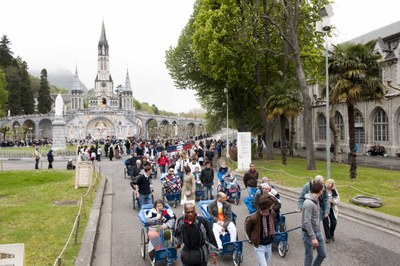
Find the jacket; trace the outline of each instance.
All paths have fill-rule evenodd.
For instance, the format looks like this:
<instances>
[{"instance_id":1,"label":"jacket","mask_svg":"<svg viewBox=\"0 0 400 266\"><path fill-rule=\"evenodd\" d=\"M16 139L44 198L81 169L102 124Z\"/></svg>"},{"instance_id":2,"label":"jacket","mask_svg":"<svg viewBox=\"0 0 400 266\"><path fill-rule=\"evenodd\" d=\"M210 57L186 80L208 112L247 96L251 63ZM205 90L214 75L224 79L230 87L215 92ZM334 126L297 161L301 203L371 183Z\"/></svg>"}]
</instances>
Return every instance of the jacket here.
<instances>
[{"instance_id":1,"label":"jacket","mask_svg":"<svg viewBox=\"0 0 400 266\"><path fill-rule=\"evenodd\" d=\"M214 170L212 168L206 169L208 168L204 168L201 172L200 175L200 179L204 186L210 186L214 184Z\"/></svg>"},{"instance_id":2,"label":"jacket","mask_svg":"<svg viewBox=\"0 0 400 266\"><path fill-rule=\"evenodd\" d=\"M320 207L318 201L314 199L311 193L309 193L305 195L305 199L302 210L302 229L311 239L312 240L316 239L316 234L314 233L320 230L320 216L319 218Z\"/></svg>"},{"instance_id":3,"label":"jacket","mask_svg":"<svg viewBox=\"0 0 400 266\"><path fill-rule=\"evenodd\" d=\"M247 235L256 248L260 245L261 235L261 214L257 211L254 213L246 219L245 226L245 230ZM272 210L269 215L271 215L275 216L274 212ZM271 237L271 243L273 239ZM267 219L268 221L268 216Z\"/></svg>"},{"instance_id":4,"label":"jacket","mask_svg":"<svg viewBox=\"0 0 400 266\"><path fill-rule=\"evenodd\" d=\"M258 177L258 172L256 171L252 172L248 171L249 172L246 172L243 178L243 182L244 182L246 188L249 187L257 187Z\"/></svg>"},{"instance_id":5,"label":"jacket","mask_svg":"<svg viewBox=\"0 0 400 266\"><path fill-rule=\"evenodd\" d=\"M226 201L226 202L221 203L223 204L223 209L222 209L225 220L223 226L226 230L230 222L233 222L232 212L232 208L230 203ZM212 201L207 207L207 210L210 215L211 216L214 223L218 222L218 205L217 200Z\"/></svg>"},{"instance_id":6,"label":"jacket","mask_svg":"<svg viewBox=\"0 0 400 266\"><path fill-rule=\"evenodd\" d=\"M338 192L337 189L333 188L332 189L332 201L330 205L331 209L332 208L334 215L337 220L338 217L338 206L340 202L340 197ZM329 197L329 194L328 195Z\"/></svg>"},{"instance_id":7,"label":"jacket","mask_svg":"<svg viewBox=\"0 0 400 266\"><path fill-rule=\"evenodd\" d=\"M329 198L326 188L323 193L320 197L319 199L320 209L320 219L322 220L324 216L324 214L329 215L330 209L330 205L328 200ZM304 186L299 196L298 203L298 209L302 209L304 201L305 201L305 195L310 192L310 188L311 182L307 182Z\"/></svg>"}]
</instances>

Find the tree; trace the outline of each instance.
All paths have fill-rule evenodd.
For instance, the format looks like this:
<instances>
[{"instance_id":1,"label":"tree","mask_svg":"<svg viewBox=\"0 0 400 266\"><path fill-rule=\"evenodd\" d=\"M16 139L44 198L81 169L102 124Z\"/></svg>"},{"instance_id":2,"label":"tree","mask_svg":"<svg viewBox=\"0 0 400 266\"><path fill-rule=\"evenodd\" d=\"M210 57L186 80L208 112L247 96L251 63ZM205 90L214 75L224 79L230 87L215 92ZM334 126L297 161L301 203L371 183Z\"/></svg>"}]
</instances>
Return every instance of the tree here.
<instances>
[{"instance_id":1,"label":"tree","mask_svg":"<svg viewBox=\"0 0 400 266\"><path fill-rule=\"evenodd\" d=\"M328 1L318 0L310 1L288 0L280 0L278 5L274 6L276 2L272 1L271 6L279 9L278 16L266 14L263 17L273 25L288 46L288 52L286 55L293 60L296 68L297 78L302 96L303 104L303 124L307 156L307 170L315 170L315 161L313 140L312 127L312 114L311 110L312 106L306 79L307 68L307 64L312 64L317 55L311 51L315 51L315 47L322 42L321 37L316 34L313 27L309 27L311 23L316 23L319 9ZM307 58L302 54L307 53Z\"/></svg>"},{"instance_id":2,"label":"tree","mask_svg":"<svg viewBox=\"0 0 400 266\"><path fill-rule=\"evenodd\" d=\"M347 43L334 46L334 50L330 52L329 63L329 79L331 87L330 94L330 101L334 104L345 102L347 106L348 118L350 158L350 178L357 178L357 169L355 147L355 123L354 119L355 109L355 104L360 101L380 101L386 92L386 88L379 77L379 65L377 60L380 58L380 54L373 54L373 48L376 41L371 41L365 44L361 44Z\"/></svg>"},{"instance_id":3,"label":"tree","mask_svg":"<svg viewBox=\"0 0 400 266\"><path fill-rule=\"evenodd\" d=\"M47 77L47 71L46 69L42 69L40 77L40 86L38 94L38 109L39 113L45 114L51 111L52 105L52 101L50 95L50 89Z\"/></svg>"},{"instance_id":4,"label":"tree","mask_svg":"<svg viewBox=\"0 0 400 266\"><path fill-rule=\"evenodd\" d=\"M6 75L4 71L0 69L0 117L2 117L6 116L7 113L6 106L8 99L8 92L7 88Z\"/></svg>"},{"instance_id":5,"label":"tree","mask_svg":"<svg viewBox=\"0 0 400 266\"><path fill-rule=\"evenodd\" d=\"M280 125L281 139L281 146L282 164L286 166L286 160L287 148L285 144L287 141L285 126L286 117L295 117L300 113L301 109L301 101L300 94L297 85L298 84L286 82L288 83L282 83L276 86L272 92L266 103L266 107L268 111L268 118L271 120L277 117L279 118ZM290 144L293 145L293 143Z\"/></svg>"},{"instance_id":6,"label":"tree","mask_svg":"<svg viewBox=\"0 0 400 266\"><path fill-rule=\"evenodd\" d=\"M0 133L4 134L3 135L3 140L5 140L7 132L10 131L10 127L8 126L2 126L4 127L0 127Z\"/></svg>"},{"instance_id":7,"label":"tree","mask_svg":"<svg viewBox=\"0 0 400 266\"><path fill-rule=\"evenodd\" d=\"M20 92L21 106L22 109L24 114L33 114L35 110L34 109L34 99L33 92L31 87L30 78L28 71L28 67L26 62L21 60L22 59L18 59L19 61L20 78L21 80L19 92Z\"/></svg>"},{"instance_id":8,"label":"tree","mask_svg":"<svg viewBox=\"0 0 400 266\"><path fill-rule=\"evenodd\" d=\"M3 35L0 41L0 68L2 68L4 69L12 64L13 58L13 53L10 48L11 43L8 38L7 35Z\"/></svg>"},{"instance_id":9,"label":"tree","mask_svg":"<svg viewBox=\"0 0 400 266\"><path fill-rule=\"evenodd\" d=\"M12 116L19 115L23 114L23 110L21 102L21 91L20 93L21 85L21 80L20 71L16 63L15 66L8 66L6 70L7 87L8 93L8 104L7 108L9 109Z\"/></svg>"}]
</instances>

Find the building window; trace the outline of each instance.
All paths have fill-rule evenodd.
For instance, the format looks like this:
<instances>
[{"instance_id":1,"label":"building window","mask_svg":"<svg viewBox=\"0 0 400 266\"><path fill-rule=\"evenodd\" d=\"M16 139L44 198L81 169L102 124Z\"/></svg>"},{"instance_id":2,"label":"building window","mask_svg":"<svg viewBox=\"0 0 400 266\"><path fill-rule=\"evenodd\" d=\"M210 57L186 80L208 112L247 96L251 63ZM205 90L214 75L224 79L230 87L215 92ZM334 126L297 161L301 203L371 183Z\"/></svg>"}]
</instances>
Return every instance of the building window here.
<instances>
[{"instance_id":1,"label":"building window","mask_svg":"<svg viewBox=\"0 0 400 266\"><path fill-rule=\"evenodd\" d=\"M375 114L373 122L373 138L374 142L379 142L388 141L388 119L386 114L380 107Z\"/></svg>"},{"instance_id":2,"label":"building window","mask_svg":"<svg viewBox=\"0 0 400 266\"><path fill-rule=\"evenodd\" d=\"M360 112L358 111L356 111L354 116L355 116L354 120L355 124L355 143L365 144L365 140L364 123L363 118Z\"/></svg>"},{"instance_id":3,"label":"building window","mask_svg":"<svg viewBox=\"0 0 400 266\"><path fill-rule=\"evenodd\" d=\"M320 114L319 115L317 119L317 123L318 137L319 140L326 140L326 119L324 115Z\"/></svg>"},{"instance_id":4,"label":"building window","mask_svg":"<svg viewBox=\"0 0 400 266\"><path fill-rule=\"evenodd\" d=\"M344 140L345 136L345 132L344 121L342 115L338 112L336 112L335 115L334 121L336 126L339 131L339 136L340 140Z\"/></svg>"}]
</instances>

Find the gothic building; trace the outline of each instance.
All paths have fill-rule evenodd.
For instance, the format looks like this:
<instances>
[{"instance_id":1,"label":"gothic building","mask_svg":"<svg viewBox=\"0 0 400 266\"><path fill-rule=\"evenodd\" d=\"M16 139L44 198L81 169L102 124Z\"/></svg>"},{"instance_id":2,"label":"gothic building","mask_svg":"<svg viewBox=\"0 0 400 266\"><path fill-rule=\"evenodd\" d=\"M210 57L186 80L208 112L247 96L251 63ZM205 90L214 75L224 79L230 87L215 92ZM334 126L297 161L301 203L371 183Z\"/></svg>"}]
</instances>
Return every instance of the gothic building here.
<instances>
[{"instance_id":1,"label":"gothic building","mask_svg":"<svg viewBox=\"0 0 400 266\"><path fill-rule=\"evenodd\" d=\"M189 126L192 130L192 135L202 134L204 121L203 119L193 119L181 117L171 117L151 114L136 111L133 106L133 92L128 71L127 70L124 87L120 86L115 88L110 70L109 45L106 36L105 26L103 20L100 38L98 45L97 72L94 82L94 88L90 90L86 99L80 82L77 69L75 69L75 73L73 87L70 94L61 95L64 103L63 119L65 120L65 137L68 139L82 139L90 136L96 139L103 139L111 136L122 139L134 136L139 137L149 137L148 128L149 122L153 121L152 124L157 126L162 125L173 124L177 126ZM7 138L16 139L41 139L43 138L52 139L56 138L54 128L54 109L50 114L42 115L32 115L13 117L0 118L0 126L7 126L11 128L13 136Z\"/></svg>"},{"instance_id":2,"label":"gothic building","mask_svg":"<svg viewBox=\"0 0 400 266\"><path fill-rule=\"evenodd\" d=\"M355 119L356 143L357 153L362 154L366 153L372 144L378 144L384 146L388 155L393 156L400 152L400 49L399 41L400 37L400 21L373 31L348 41L354 43L365 43L372 40L376 40L374 51L381 55L381 77L387 88L386 96L379 102L358 102L355 107ZM312 85L310 88L310 95L313 100L313 105L312 109L313 117L313 124L314 144L316 149L325 149L326 145L326 125L325 100L322 96L322 87L318 85ZM349 152L349 139L348 128L347 107L344 103L336 106L334 121L339 132L340 150L345 153ZM305 148L305 142L302 119L300 115L296 121L296 143L297 148ZM274 133L274 139L279 140L279 130ZM288 122L286 126L288 132L290 127ZM331 135L331 140L333 143L333 135Z\"/></svg>"}]
</instances>

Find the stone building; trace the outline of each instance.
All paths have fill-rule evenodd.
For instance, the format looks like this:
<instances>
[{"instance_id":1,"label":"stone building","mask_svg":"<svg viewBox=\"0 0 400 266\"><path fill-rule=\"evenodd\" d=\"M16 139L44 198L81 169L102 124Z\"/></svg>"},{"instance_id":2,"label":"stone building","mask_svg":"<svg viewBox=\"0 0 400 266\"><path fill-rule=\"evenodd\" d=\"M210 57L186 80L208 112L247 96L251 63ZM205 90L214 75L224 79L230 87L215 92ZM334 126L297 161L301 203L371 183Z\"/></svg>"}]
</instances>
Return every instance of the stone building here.
<instances>
[{"instance_id":1,"label":"stone building","mask_svg":"<svg viewBox=\"0 0 400 266\"><path fill-rule=\"evenodd\" d=\"M400 151L400 64L399 60L400 56L400 47L399 43L400 35L400 21L370 32L348 41L355 43L365 43L372 40L376 40L374 51L381 55L381 76L384 83L387 87L387 92L383 99L379 102L358 102L355 107L356 109L355 115L356 147L358 154L362 154L367 152L371 145L376 144L384 146L388 156L396 156ZM310 95L313 100L313 106L312 110L313 118L313 124L314 144L315 149L324 150L326 147L326 115L325 111L326 105L325 100L322 96L323 87L317 84L310 86ZM340 150L345 153L349 153L349 140L347 110L346 104L338 104L336 108L334 119L336 125L339 130L339 134ZM302 117L300 115L296 120L296 148L305 148L305 144ZM275 141L279 141L279 129L276 129L273 136ZM289 136L289 121L288 119L286 125L287 136ZM333 143L333 136L331 133L331 140Z\"/></svg>"},{"instance_id":2,"label":"stone building","mask_svg":"<svg viewBox=\"0 0 400 266\"><path fill-rule=\"evenodd\" d=\"M157 126L171 124L178 126L188 126L192 128L193 135L198 135L204 133L204 119L196 119L155 115L136 111L133 106L133 92L129 76L129 72L126 73L125 85L114 88L114 84L110 70L109 57L109 45L106 36L105 26L103 20L100 38L98 45L98 67L93 89L89 91L87 100L85 97L83 89L81 87L77 69L75 69L75 73L73 87L70 94L66 94L62 95L64 106L63 118L65 122L65 138L70 139L82 139L88 137L99 139L104 139L112 136L116 138L125 139L132 136L141 137L148 137L148 127L150 123ZM12 134L12 139L54 139L53 124L55 119L54 110L48 114L42 115L30 115L14 117L0 118L0 126L7 126L11 128ZM179 131L175 133L179 136Z\"/></svg>"}]
</instances>

